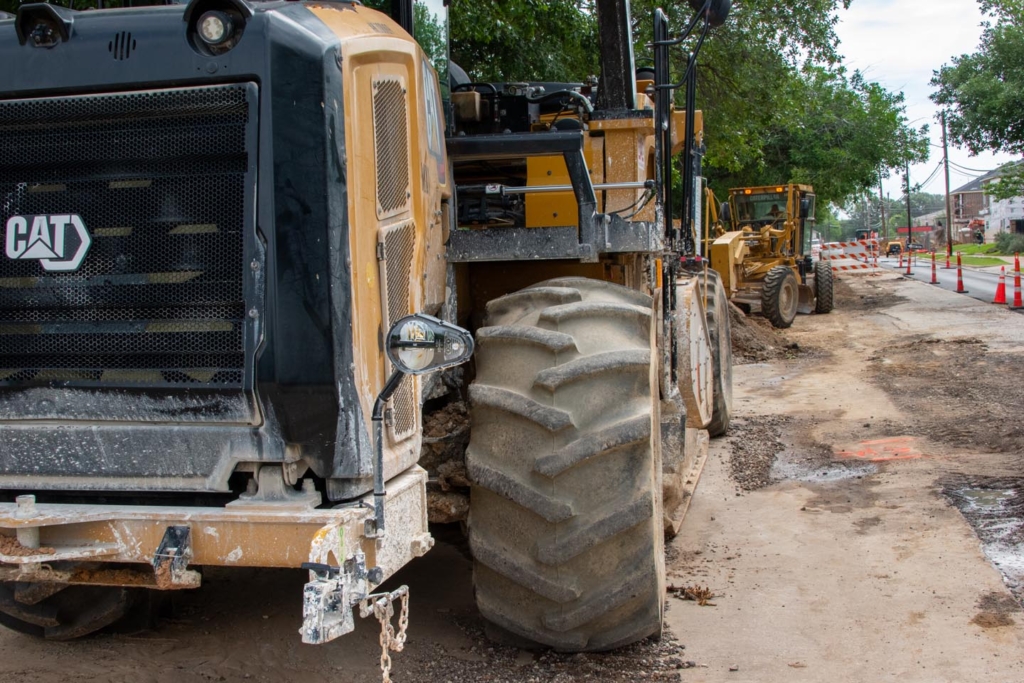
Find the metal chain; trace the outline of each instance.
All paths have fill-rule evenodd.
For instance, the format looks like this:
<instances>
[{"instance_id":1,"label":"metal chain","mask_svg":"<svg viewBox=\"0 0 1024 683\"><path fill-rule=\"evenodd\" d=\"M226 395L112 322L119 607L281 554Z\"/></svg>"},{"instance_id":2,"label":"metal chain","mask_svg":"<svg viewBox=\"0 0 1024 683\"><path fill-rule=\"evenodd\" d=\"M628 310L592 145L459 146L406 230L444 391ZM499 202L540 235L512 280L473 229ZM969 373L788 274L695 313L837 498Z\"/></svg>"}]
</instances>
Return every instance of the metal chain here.
<instances>
[{"instance_id":1,"label":"metal chain","mask_svg":"<svg viewBox=\"0 0 1024 683\"><path fill-rule=\"evenodd\" d=\"M381 633L379 639L381 650L380 664L383 683L393 683L390 677L391 661L389 652L394 632L390 621L393 614L393 607L388 595L374 603L374 613L381 625Z\"/></svg>"},{"instance_id":2,"label":"metal chain","mask_svg":"<svg viewBox=\"0 0 1024 683\"><path fill-rule=\"evenodd\" d=\"M380 595L371 595L360 604L360 612L363 617L368 616L371 611L368 603L372 600L372 612L381 625L381 632L379 638L381 649L380 665L382 673L382 683L392 683L390 676L391 663L390 651L402 652L406 642L409 617L409 594L408 587L403 586L391 593ZM396 599L402 601L397 634L392 624L392 619L394 615L394 603Z\"/></svg>"},{"instance_id":3,"label":"metal chain","mask_svg":"<svg viewBox=\"0 0 1024 683\"><path fill-rule=\"evenodd\" d=\"M408 590L400 597L402 605L399 620L399 630L396 639L396 652L401 652L404 648L407 636L407 631L409 619L409 599Z\"/></svg>"}]
</instances>

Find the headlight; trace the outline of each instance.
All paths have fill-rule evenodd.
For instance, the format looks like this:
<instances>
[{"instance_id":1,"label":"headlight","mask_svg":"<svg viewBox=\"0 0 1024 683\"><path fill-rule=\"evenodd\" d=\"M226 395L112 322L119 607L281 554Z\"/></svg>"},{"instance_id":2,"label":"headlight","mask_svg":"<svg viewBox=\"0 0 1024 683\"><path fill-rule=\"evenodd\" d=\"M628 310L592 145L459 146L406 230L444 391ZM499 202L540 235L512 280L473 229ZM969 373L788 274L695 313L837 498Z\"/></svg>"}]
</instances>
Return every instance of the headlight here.
<instances>
[{"instance_id":1,"label":"headlight","mask_svg":"<svg viewBox=\"0 0 1024 683\"><path fill-rule=\"evenodd\" d=\"M253 17L253 10L244 0L191 0L183 16L188 41L197 52L205 56L217 57L230 51L241 41L248 21Z\"/></svg>"},{"instance_id":2,"label":"headlight","mask_svg":"<svg viewBox=\"0 0 1024 683\"><path fill-rule=\"evenodd\" d=\"M201 16L198 23L198 34L201 40L211 46L216 46L225 42L231 38L234 32L234 27L233 22L227 14L219 11L208 11Z\"/></svg>"}]
</instances>

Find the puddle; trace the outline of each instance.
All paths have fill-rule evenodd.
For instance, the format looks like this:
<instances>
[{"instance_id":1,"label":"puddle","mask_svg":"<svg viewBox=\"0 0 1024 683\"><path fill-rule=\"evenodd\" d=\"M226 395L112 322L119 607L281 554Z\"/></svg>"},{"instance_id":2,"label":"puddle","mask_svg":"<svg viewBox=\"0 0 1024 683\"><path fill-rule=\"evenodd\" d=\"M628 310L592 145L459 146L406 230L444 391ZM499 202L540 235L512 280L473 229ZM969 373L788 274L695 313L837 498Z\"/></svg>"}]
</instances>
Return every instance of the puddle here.
<instances>
[{"instance_id":1,"label":"puddle","mask_svg":"<svg viewBox=\"0 0 1024 683\"><path fill-rule=\"evenodd\" d=\"M986 482L975 480L967 484L945 486L943 493L960 511L980 539L985 556L1003 575L1004 581L1018 600L1024 602L1024 479L994 479Z\"/></svg>"},{"instance_id":2,"label":"puddle","mask_svg":"<svg viewBox=\"0 0 1024 683\"><path fill-rule=\"evenodd\" d=\"M1013 499L1016 494L1016 489L1005 489L966 488L956 491L956 495L962 499L971 509L990 513L996 510L1001 510L1004 503Z\"/></svg>"}]
</instances>

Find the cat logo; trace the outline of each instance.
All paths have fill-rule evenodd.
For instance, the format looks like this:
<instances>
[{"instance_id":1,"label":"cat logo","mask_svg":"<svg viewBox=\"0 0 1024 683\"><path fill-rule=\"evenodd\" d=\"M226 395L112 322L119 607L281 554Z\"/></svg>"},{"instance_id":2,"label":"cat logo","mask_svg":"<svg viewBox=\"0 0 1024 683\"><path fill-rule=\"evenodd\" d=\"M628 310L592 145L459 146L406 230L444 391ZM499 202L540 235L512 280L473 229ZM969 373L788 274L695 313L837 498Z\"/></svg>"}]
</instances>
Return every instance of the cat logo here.
<instances>
[{"instance_id":1,"label":"cat logo","mask_svg":"<svg viewBox=\"0 0 1024 683\"><path fill-rule=\"evenodd\" d=\"M73 214L55 215L13 216L6 221L6 254L8 258L16 260L39 260L43 270L57 272L74 272L80 267L91 245L92 240L80 216Z\"/></svg>"}]
</instances>

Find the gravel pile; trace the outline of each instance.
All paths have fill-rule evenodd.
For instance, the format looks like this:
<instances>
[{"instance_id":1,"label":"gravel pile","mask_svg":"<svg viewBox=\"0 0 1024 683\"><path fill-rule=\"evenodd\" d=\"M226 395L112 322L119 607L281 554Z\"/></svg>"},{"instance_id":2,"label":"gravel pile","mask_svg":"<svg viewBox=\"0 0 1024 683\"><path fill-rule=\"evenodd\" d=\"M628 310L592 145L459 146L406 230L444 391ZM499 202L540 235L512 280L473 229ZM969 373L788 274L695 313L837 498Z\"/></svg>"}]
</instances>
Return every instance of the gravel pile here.
<instances>
[{"instance_id":1,"label":"gravel pile","mask_svg":"<svg viewBox=\"0 0 1024 683\"><path fill-rule=\"evenodd\" d=\"M550 651L529 652L516 648L493 644L486 640L479 618L468 617L457 622L476 644L466 652L454 653L439 645L434 647L429 658L416 664L418 675L409 680L434 681L438 683L573 683L581 681L592 681L604 683L624 683L636 681L682 681L680 671L699 666L694 662L686 660L684 647L668 631L657 641L650 639L607 653L560 654ZM396 675L401 660L396 658Z\"/></svg>"},{"instance_id":2,"label":"gravel pile","mask_svg":"<svg viewBox=\"0 0 1024 683\"><path fill-rule=\"evenodd\" d=\"M760 489L772 483L771 471L777 454L786 449L780 438L783 429L791 420L786 416L757 416L755 417L735 418L730 426L729 439L731 453L729 464L731 477L735 482L740 490L749 491Z\"/></svg>"}]
</instances>

